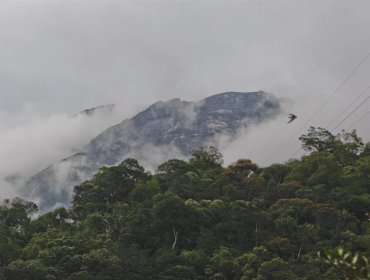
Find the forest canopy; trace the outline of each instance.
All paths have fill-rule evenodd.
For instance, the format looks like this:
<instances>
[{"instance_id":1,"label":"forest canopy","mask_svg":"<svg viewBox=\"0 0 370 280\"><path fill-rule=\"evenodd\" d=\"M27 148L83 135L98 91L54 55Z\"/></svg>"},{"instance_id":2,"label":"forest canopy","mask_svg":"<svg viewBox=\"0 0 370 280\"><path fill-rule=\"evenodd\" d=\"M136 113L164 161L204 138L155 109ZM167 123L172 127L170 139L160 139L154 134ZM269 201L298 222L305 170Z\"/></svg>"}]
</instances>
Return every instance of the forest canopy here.
<instances>
[{"instance_id":1,"label":"forest canopy","mask_svg":"<svg viewBox=\"0 0 370 280\"><path fill-rule=\"evenodd\" d=\"M19 198L4 200L0 207L0 279L12 280L45 279L85 280L90 279L219 279L284 280L369 279L367 257L370 251L370 144L362 142L355 132L342 132L335 136L325 129L311 127L307 134L301 136L302 146L309 154L301 158L261 168L251 159L240 159L228 166L223 166L222 155L214 147L204 147L194 152L189 160L172 159L162 163L154 174L147 171L134 159L127 159L116 166L104 166L90 179L75 187L72 205L69 209L59 208L31 219L38 207L33 203Z\"/></svg>"}]
</instances>

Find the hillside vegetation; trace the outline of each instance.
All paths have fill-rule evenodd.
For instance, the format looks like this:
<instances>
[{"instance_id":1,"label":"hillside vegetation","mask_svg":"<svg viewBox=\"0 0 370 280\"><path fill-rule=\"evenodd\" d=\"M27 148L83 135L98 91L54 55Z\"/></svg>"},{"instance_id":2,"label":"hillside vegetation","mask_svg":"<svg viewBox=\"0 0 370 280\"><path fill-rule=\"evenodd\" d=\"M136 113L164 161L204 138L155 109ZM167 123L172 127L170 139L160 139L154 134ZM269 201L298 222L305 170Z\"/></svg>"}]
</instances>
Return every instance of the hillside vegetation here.
<instances>
[{"instance_id":1,"label":"hillside vegetation","mask_svg":"<svg viewBox=\"0 0 370 280\"><path fill-rule=\"evenodd\" d=\"M213 147L196 150L188 161L173 159L162 163L155 174L147 173L135 159L128 159L116 166L104 167L89 180L75 187L71 209L60 208L42 215L35 219L29 219L38 209L34 203L17 198L5 201L0 208L0 279L15 280L42 279L64 279L68 280L107 279L206 279L287 280L368 279L367 264L360 266L353 257L357 251L364 263L370 251L370 145L364 144L354 131L334 135L322 128L311 128L307 134L301 136L302 145L310 154L300 159L261 168L249 159L240 159L226 168L222 164L222 155ZM317 253L328 251L327 258L335 258L330 250L342 246L339 253L353 251L349 265L328 264Z\"/></svg>"}]
</instances>

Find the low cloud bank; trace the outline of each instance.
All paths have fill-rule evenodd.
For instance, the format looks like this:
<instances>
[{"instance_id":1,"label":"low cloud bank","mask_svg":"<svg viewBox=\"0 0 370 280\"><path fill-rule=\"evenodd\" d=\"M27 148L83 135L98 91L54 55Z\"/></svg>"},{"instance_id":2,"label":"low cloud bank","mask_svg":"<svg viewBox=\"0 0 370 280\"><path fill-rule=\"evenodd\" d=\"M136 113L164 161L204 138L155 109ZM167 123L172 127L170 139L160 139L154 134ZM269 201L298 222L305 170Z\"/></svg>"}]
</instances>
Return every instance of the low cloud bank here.
<instances>
[{"instance_id":1,"label":"low cloud bank","mask_svg":"<svg viewBox=\"0 0 370 280\"><path fill-rule=\"evenodd\" d=\"M46 118L36 117L27 120L20 117L17 122L11 126L2 125L0 133L0 200L17 194L19 188L28 178L51 164L79 151L88 141L106 128L120 121L119 114L109 111L103 110L99 110L92 115L80 114L73 116L65 114L54 115Z\"/></svg>"}]
</instances>

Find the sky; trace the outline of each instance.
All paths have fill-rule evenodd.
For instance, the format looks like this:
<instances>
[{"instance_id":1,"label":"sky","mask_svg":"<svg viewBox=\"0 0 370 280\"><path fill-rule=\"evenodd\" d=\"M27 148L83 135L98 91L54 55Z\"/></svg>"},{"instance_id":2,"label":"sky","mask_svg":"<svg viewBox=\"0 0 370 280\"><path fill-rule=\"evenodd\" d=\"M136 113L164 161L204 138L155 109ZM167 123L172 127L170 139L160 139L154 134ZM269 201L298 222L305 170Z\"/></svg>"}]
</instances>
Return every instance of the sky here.
<instances>
[{"instance_id":1,"label":"sky","mask_svg":"<svg viewBox=\"0 0 370 280\"><path fill-rule=\"evenodd\" d=\"M0 178L16 174L27 177L76 150L106 127L136 114L158 100L167 100L178 97L184 100L196 101L213 94L228 91L267 91L286 101L286 113L295 113L299 118L287 126L287 114L265 124L242 131L237 139L223 144L222 149L226 163L234 161L241 157L247 157L262 165L283 161L300 154L298 137L311 125L326 126L343 110L348 109L338 121L347 115L363 100L363 105L337 128L356 128L364 140L370 141L370 131L367 127L370 117L365 115L370 107L364 100L370 92L366 92L350 108L349 106L369 85L370 58L362 61L370 51L370 1L350 0L254 0L237 1L199 0L146 0L127 1L99 0L0 0ZM104 104L116 104L115 114L92 120L77 115L81 110ZM0 198L13 195L17 192L5 182L0 181Z\"/></svg>"}]
</instances>

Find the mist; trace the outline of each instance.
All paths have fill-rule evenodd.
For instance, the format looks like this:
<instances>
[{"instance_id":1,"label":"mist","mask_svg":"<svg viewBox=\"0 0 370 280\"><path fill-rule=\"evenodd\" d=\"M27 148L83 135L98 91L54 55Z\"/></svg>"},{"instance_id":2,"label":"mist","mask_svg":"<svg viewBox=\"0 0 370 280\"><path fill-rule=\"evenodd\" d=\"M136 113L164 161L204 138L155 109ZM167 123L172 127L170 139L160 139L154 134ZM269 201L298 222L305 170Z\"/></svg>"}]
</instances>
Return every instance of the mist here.
<instances>
[{"instance_id":1,"label":"mist","mask_svg":"<svg viewBox=\"0 0 370 280\"><path fill-rule=\"evenodd\" d=\"M9 127L3 127L1 136L0 147L1 168L0 171L0 184L5 194L14 196L18 193L18 189L30 177L53 163L80 151L88 142L106 128L117 123L120 118L114 111L110 111L100 110L91 115L83 114L69 115L65 114L55 115L45 118L34 117L27 120L20 124Z\"/></svg>"},{"instance_id":2,"label":"mist","mask_svg":"<svg viewBox=\"0 0 370 280\"><path fill-rule=\"evenodd\" d=\"M253 1L133 1L39 0L31 1L5 0L0 3L0 34L2 42L0 48L0 178L18 174L24 178L77 151L90 139L107 127L132 116L155 102L179 97L184 100L196 101L213 94L228 91L265 91L290 102L285 108L286 114L294 112L299 118L288 125L284 115L270 122L241 131L236 139L220 139L220 148L227 163L246 156L261 165L287 160L300 155L298 138L310 125L325 126L368 86L369 63L368 59L319 112L314 114L370 50L370 38L368 34L370 1L257 0ZM369 141L370 133L366 125L368 118L357 122L369 109L366 103L339 127L356 128L365 141ZM116 104L115 116L86 119L74 116L82 110L104 104ZM0 198L5 198L18 192L5 181L0 183Z\"/></svg>"}]
</instances>

